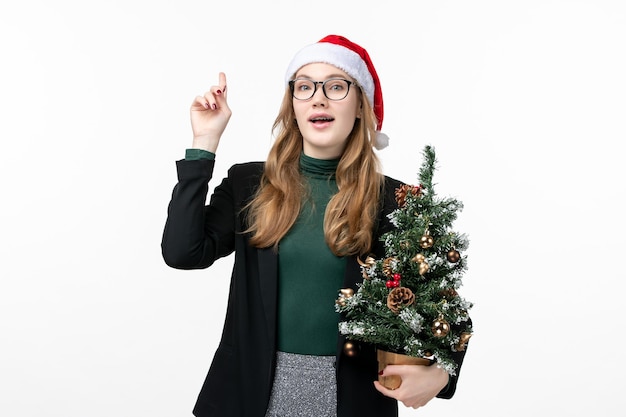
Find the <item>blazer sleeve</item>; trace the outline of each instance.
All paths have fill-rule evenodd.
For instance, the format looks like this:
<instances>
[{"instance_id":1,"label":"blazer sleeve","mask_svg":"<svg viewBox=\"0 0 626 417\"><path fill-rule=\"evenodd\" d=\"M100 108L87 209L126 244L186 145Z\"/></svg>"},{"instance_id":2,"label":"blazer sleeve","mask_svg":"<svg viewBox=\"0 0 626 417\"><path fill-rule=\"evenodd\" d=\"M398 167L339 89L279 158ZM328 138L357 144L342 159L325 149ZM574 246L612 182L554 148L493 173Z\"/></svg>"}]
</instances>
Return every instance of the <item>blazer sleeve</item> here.
<instances>
[{"instance_id":1,"label":"blazer sleeve","mask_svg":"<svg viewBox=\"0 0 626 417\"><path fill-rule=\"evenodd\" d=\"M215 161L205 159L201 160L183 160L177 161L178 182L174 188L168 208L167 217L162 237L161 247L163 259L168 266L179 269L196 269L205 268L213 264L215 260L228 255L234 251L236 211L232 183L229 177L225 178L220 185L215 188L208 205L206 203L208 191L208 184L212 177Z\"/></svg>"}]
</instances>

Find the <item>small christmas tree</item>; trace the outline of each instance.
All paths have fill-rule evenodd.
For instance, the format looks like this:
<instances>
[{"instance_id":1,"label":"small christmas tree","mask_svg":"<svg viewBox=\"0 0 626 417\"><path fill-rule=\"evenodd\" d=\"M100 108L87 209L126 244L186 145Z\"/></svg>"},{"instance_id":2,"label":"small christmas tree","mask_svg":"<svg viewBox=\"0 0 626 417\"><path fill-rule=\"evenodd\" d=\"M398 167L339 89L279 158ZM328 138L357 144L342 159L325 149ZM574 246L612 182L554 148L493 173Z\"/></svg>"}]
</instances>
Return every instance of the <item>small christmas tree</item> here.
<instances>
[{"instance_id":1,"label":"small christmas tree","mask_svg":"<svg viewBox=\"0 0 626 417\"><path fill-rule=\"evenodd\" d=\"M425 357L433 359L451 375L455 375L457 366L452 357L452 352L464 350L472 333L468 312L472 304L461 297L457 291L462 286L462 276L467 268L466 255L461 255L468 246L467 236L452 231L452 224L463 207L462 203L453 198L440 198L435 194L433 176L437 163L434 149L427 145L423 151L424 160L419 173L419 186L403 185L396 190L397 209L388 216L395 228L381 237L385 248L385 259L368 257L360 262L364 278L355 294L350 290L342 290L336 303L336 311L344 313L345 320L339 323L339 331L350 340L371 343L384 350L416 357Z\"/></svg>"}]
</instances>

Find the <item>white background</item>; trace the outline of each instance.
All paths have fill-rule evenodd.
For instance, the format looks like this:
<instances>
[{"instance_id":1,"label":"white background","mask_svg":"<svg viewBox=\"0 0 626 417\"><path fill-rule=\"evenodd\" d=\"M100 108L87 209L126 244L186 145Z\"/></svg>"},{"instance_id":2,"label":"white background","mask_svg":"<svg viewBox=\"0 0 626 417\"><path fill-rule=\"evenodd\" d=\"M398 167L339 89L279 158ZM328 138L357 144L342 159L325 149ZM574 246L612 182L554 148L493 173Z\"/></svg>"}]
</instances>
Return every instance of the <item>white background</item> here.
<instances>
[{"instance_id":1,"label":"white background","mask_svg":"<svg viewBox=\"0 0 626 417\"><path fill-rule=\"evenodd\" d=\"M387 174L411 183L416 177L424 144L434 145L440 162L435 179L440 194L456 196L466 204L455 228L470 235L469 264L462 295L474 302L475 331L453 400L435 400L418 412L401 407L401 416L478 415L525 416L534 413L563 416L620 415L626 406L623 393L624 178L622 142L626 139L626 5L620 0L538 1L351 1L318 3L286 1L54 1L3 2L0 8L0 178L3 195L0 214L0 415L10 417L189 417L220 335L232 258L221 260L209 271L179 271L167 268L160 255L160 240L170 194L176 180L175 163L191 143L188 109L193 97L217 82L218 71L226 71L233 115L219 150L215 176L220 179L233 162L264 159L271 143L270 129L282 97L284 71L296 50L330 33L342 34L367 48L381 77L385 100L384 131L391 137L392 145L380 154Z\"/></svg>"}]
</instances>

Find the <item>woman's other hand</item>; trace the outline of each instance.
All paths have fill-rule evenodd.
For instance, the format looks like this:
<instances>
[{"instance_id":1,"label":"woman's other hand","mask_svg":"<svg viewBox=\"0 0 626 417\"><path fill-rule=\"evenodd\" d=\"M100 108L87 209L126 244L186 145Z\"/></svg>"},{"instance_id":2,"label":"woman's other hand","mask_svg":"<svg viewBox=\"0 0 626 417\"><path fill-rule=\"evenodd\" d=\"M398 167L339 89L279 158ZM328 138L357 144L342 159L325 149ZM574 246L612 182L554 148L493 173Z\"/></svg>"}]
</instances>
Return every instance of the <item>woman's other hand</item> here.
<instances>
[{"instance_id":1,"label":"woman's other hand","mask_svg":"<svg viewBox=\"0 0 626 417\"><path fill-rule=\"evenodd\" d=\"M383 371L383 375L396 375L401 377L402 381L401 385L395 390L391 390L386 388L377 381L374 381L375 386L378 391L387 396L402 402L407 407L418 408L424 406L442 390L447 385L449 377L448 373L435 365L428 366L414 365L387 365Z\"/></svg>"}]
</instances>

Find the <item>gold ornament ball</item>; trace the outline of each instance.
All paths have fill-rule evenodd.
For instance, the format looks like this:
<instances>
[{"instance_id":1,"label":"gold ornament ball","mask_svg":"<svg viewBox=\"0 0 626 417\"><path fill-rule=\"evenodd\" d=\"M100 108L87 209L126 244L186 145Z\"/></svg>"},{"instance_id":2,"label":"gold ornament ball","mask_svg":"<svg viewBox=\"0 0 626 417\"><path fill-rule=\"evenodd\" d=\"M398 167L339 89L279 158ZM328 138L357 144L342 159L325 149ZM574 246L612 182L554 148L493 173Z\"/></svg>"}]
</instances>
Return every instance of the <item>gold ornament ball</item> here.
<instances>
[{"instance_id":1,"label":"gold ornament ball","mask_svg":"<svg viewBox=\"0 0 626 417\"><path fill-rule=\"evenodd\" d=\"M431 330L434 336L438 338L442 338L446 336L449 332L450 330L450 326L448 322L442 317L440 316L439 318L434 321L432 325Z\"/></svg>"},{"instance_id":2,"label":"gold ornament ball","mask_svg":"<svg viewBox=\"0 0 626 417\"><path fill-rule=\"evenodd\" d=\"M353 296L354 294L354 290L351 288L343 288L345 289L340 289L340 292L343 298L349 298Z\"/></svg>"},{"instance_id":3,"label":"gold ornament ball","mask_svg":"<svg viewBox=\"0 0 626 417\"><path fill-rule=\"evenodd\" d=\"M453 249L447 252L447 260L452 263L457 263L460 259L460 254L457 250Z\"/></svg>"},{"instance_id":4,"label":"gold ornament ball","mask_svg":"<svg viewBox=\"0 0 626 417\"><path fill-rule=\"evenodd\" d=\"M353 342L349 341L344 342L343 350L347 357L353 357L357 355L359 350L358 345Z\"/></svg>"},{"instance_id":5,"label":"gold ornament ball","mask_svg":"<svg viewBox=\"0 0 626 417\"><path fill-rule=\"evenodd\" d=\"M422 254L417 254L412 258L412 262L413 261L419 264L425 261L425 256Z\"/></svg>"},{"instance_id":6,"label":"gold ornament ball","mask_svg":"<svg viewBox=\"0 0 626 417\"><path fill-rule=\"evenodd\" d=\"M426 249L432 247L434 243L434 241L433 237L427 234L427 235L422 236L420 239L420 247Z\"/></svg>"}]
</instances>

